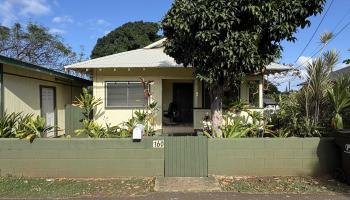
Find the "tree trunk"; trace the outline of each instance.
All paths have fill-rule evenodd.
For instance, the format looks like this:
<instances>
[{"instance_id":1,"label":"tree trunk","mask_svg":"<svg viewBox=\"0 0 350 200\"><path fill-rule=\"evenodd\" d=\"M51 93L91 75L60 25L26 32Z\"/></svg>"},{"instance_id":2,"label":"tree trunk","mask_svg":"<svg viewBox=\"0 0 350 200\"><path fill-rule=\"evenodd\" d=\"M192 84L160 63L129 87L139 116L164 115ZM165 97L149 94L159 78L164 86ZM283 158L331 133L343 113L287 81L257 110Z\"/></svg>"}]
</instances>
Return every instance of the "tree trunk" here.
<instances>
[{"instance_id":1,"label":"tree trunk","mask_svg":"<svg viewBox=\"0 0 350 200\"><path fill-rule=\"evenodd\" d=\"M223 91L223 86L218 85L220 86L211 87L210 98L211 96L211 109L213 136L218 138L222 138L223 136L221 128L222 122L223 124L222 107L222 101L224 92Z\"/></svg>"}]
</instances>

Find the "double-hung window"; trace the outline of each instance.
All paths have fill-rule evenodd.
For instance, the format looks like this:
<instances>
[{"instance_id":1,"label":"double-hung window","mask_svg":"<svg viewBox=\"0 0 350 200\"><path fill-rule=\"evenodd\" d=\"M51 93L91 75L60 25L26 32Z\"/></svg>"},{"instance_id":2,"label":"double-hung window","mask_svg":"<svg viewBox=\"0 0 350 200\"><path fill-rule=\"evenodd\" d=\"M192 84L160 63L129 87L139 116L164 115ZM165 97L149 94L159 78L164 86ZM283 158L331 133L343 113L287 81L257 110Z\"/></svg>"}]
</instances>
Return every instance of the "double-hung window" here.
<instances>
[{"instance_id":1,"label":"double-hung window","mask_svg":"<svg viewBox=\"0 0 350 200\"><path fill-rule=\"evenodd\" d=\"M107 82L105 83L106 97L106 107L145 107L147 103L147 102L144 95L144 90L143 86L141 82L137 82L125 81L123 82Z\"/></svg>"}]
</instances>

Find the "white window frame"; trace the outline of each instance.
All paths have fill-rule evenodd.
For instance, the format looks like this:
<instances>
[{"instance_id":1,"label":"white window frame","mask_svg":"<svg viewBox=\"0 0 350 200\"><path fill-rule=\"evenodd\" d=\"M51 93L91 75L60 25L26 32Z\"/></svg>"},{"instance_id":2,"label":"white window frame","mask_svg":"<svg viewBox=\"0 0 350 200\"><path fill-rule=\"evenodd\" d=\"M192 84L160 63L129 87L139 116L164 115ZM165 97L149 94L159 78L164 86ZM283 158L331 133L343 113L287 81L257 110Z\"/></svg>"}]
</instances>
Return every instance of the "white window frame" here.
<instances>
[{"instance_id":1,"label":"white window frame","mask_svg":"<svg viewBox=\"0 0 350 200\"><path fill-rule=\"evenodd\" d=\"M121 106L108 106L108 96L107 85L110 83L114 84L117 83L125 83L129 85L130 83L134 83L140 84L140 85L143 89L142 82L138 81L105 81L105 108L145 108L148 104L150 102L145 102L145 105L143 106L129 105L129 88L127 88L127 105L125 106L119 105ZM143 94L144 96L144 92L143 90ZM144 101L146 101L145 98Z\"/></svg>"}]
</instances>

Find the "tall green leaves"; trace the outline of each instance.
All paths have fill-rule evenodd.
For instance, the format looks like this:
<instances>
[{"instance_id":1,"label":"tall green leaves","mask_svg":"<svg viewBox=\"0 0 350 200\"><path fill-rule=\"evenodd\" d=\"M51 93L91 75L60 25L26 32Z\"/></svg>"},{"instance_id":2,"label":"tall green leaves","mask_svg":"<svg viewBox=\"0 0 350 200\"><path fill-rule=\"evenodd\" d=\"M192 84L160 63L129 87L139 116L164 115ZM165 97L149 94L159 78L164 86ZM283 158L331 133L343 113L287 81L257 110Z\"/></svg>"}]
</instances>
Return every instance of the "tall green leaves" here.
<instances>
[{"instance_id":1,"label":"tall green leaves","mask_svg":"<svg viewBox=\"0 0 350 200\"><path fill-rule=\"evenodd\" d=\"M13 138L22 130L23 130L25 125L29 120L32 116L33 115L24 115L21 113L9 113L11 114L4 113L2 117L0 119L0 138Z\"/></svg>"},{"instance_id":2,"label":"tall green leaves","mask_svg":"<svg viewBox=\"0 0 350 200\"><path fill-rule=\"evenodd\" d=\"M37 138L40 138L47 137L47 135L55 131L56 131L57 127L53 126L46 126L45 119L38 116L35 118L31 117L24 123L23 124L23 129L19 130L18 134L15 136L21 139L26 139L32 142Z\"/></svg>"},{"instance_id":3,"label":"tall green leaves","mask_svg":"<svg viewBox=\"0 0 350 200\"><path fill-rule=\"evenodd\" d=\"M341 114L345 109L350 107L350 78L349 76L350 74L346 74L336 80L333 85L328 91L328 96L333 107L334 111L334 115L332 118L331 122L331 126L336 129L342 129L343 127L343 120Z\"/></svg>"},{"instance_id":4,"label":"tall green leaves","mask_svg":"<svg viewBox=\"0 0 350 200\"><path fill-rule=\"evenodd\" d=\"M302 102L304 99L305 113L306 117L311 120L312 123L316 125L319 123L320 111L320 107L324 105L327 99L327 91L331 85L330 83L329 76L332 70L339 59L339 54L333 50L323 53L322 57L317 58L307 65L306 70L306 74L307 78L306 85L301 89L300 93Z\"/></svg>"},{"instance_id":5,"label":"tall green leaves","mask_svg":"<svg viewBox=\"0 0 350 200\"><path fill-rule=\"evenodd\" d=\"M13 113L9 114L5 113L0 119L0 138L14 138L16 137L22 139L26 139L32 142L37 138L47 137L46 136L56 130L57 128L53 126L46 126L45 119L38 116L34 118L34 115L30 114L23 115L22 113Z\"/></svg>"},{"instance_id":6,"label":"tall green leaves","mask_svg":"<svg viewBox=\"0 0 350 200\"><path fill-rule=\"evenodd\" d=\"M83 113L84 119L81 119L81 121L86 120L91 121L93 117L93 112L96 107L102 103L102 101L99 97L99 99L97 99L93 96L92 91L91 89L83 88L83 90L79 97L76 97L75 101L73 102L73 106L76 106L82 109L83 109Z\"/></svg>"}]
</instances>

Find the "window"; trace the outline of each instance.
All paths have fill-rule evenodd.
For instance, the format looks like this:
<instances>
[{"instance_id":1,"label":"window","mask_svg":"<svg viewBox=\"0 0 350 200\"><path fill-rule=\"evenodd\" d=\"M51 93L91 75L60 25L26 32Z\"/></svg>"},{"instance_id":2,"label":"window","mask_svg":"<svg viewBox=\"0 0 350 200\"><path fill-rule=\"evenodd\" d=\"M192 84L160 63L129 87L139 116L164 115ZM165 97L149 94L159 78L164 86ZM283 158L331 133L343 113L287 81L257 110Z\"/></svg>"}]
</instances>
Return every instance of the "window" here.
<instances>
[{"instance_id":1,"label":"window","mask_svg":"<svg viewBox=\"0 0 350 200\"><path fill-rule=\"evenodd\" d=\"M255 81L250 81L248 82L249 98L249 105L252 107L257 107L255 108L259 107L259 81L257 80L253 80Z\"/></svg>"},{"instance_id":2,"label":"window","mask_svg":"<svg viewBox=\"0 0 350 200\"><path fill-rule=\"evenodd\" d=\"M143 85L139 82L106 82L106 107L142 107L146 106L146 102L144 94L144 90Z\"/></svg>"}]
</instances>

